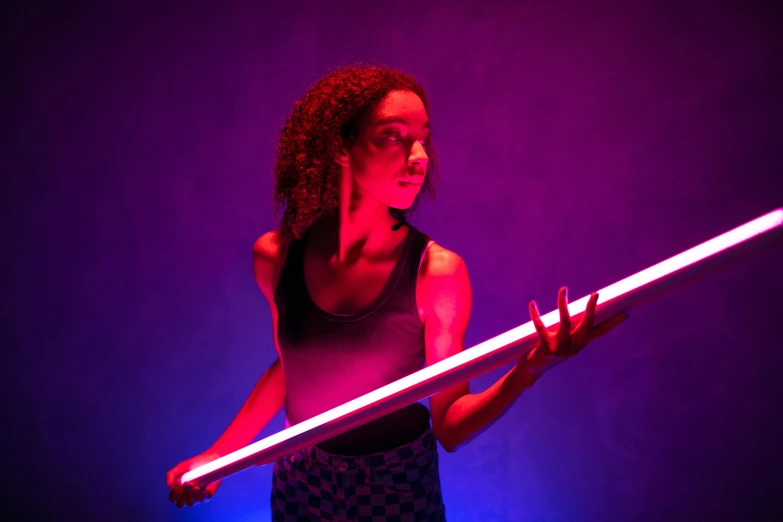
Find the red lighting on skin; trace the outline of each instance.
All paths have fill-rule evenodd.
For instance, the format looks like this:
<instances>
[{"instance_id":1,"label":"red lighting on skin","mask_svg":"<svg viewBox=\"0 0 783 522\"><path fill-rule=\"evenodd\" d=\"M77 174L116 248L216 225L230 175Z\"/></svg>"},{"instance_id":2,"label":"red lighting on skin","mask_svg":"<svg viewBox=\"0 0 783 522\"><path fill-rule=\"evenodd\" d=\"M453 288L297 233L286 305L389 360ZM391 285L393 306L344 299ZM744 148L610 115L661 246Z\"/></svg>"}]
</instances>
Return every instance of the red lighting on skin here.
<instances>
[{"instance_id":1,"label":"red lighting on skin","mask_svg":"<svg viewBox=\"0 0 783 522\"><path fill-rule=\"evenodd\" d=\"M533 347L537 337L533 321L519 326L401 379L288 428L186 473L182 477L182 482L191 482L203 486L254 465L266 464L306 446L320 442L403 407L428 397L443 389L472 379L516 360ZM705 267L728 259L730 254L745 246L752 246L780 230L783 223L783 207L771 212L600 290L595 317L596 323L624 310L639 306L686 282ZM590 295L569 303L568 309L572 318L584 312ZM540 318L548 328L559 322L559 311L555 309Z\"/></svg>"}]
</instances>

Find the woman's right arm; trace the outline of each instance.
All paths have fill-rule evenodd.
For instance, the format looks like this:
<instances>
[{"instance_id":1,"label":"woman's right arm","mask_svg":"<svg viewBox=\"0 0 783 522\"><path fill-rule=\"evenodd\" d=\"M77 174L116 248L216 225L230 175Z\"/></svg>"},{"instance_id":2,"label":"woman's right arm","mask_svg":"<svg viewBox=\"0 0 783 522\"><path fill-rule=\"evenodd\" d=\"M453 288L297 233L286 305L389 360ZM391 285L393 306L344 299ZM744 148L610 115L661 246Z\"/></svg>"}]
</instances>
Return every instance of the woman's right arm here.
<instances>
[{"instance_id":1,"label":"woman's right arm","mask_svg":"<svg viewBox=\"0 0 783 522\"><path fill-rule=\"evenodd\" d=\"M218 456L225 455L249 445L260 432L282 408L285 395L285 380L279 358L271 364L258 381L238 413L223 433L206 453Z\"/></svg>"},{"instance_id":2,"label":"woman's right arm","mask_svg":"<svg viewBox=\"0 0 783 522\"><path fill-rule=\"evenodd\" d=\"M180 463L167 473L167 483L170 488L169 500L176 503L178 508L207 500L213 496L220 484L220 479L203 488L179 483L179 477L191 470L250 444L256 436L276 414L283 405L285 394L285 380L280 359L276 359L267 369L256 384L238 413L225 431L207 451Z\"/></svg>"},{"instance_id":3,"label":"woman's right arm","mask_svg":"<svg viewBox=\"0 0 783 522\"><path fill-rule=\"evenodd\" d=\"M253 270L257 284L268 301L272 315L273 337L278 357L266 370L256 384L238 413L224 432L208 450L201 454L180 463L167 473L167 483L171 489L169 499L179 507L192 505L210 498L220 485L220 481L214 482L205 488L189 487L178 483L178 477L190 470L248 445L283 407L286 391L285 377L277 335L277 311L274 302L274 291L284 256L275 240L275 232L268 232L257 240L253 248Z\"/></svg>"},{"instance_id":4,"label":"woman's right arm","mask_svg":"<svg viewBox=\"0 0 783 522\"><path fill-rule=\"evenodd\" d=\"M249 445L262 429L267 425L283 406L286 392L285 379L277 336L277 311L274 302L274 291L283 259L281 251L275 240L276 232L272 231L261 236L253 245L253 271L257 284L267 300L272 314L273 338L278 357L268 368L260 378L236 416L226 430L207 452L222 456Z\"/></svg>"},{"instance_id":5,"label":"woman's right arm","mask_svg":"<svg viewBox=\"0 0 783 522\"><path fill-rule=\"evenodd\" d=\"M277 342L277 310L274 299L274 291L283 260L281 251L275 240L276 232L272 231L260 236L253 246L253 273L259 288L269 304L269 308L272 313L272 335L278 356L257 382L244 404L226 430L207 452L219 455L226 455L250 444L253 440L281 409L285 400L285 376L280 356L280 348Z\"/></svg>"}]
</instances>

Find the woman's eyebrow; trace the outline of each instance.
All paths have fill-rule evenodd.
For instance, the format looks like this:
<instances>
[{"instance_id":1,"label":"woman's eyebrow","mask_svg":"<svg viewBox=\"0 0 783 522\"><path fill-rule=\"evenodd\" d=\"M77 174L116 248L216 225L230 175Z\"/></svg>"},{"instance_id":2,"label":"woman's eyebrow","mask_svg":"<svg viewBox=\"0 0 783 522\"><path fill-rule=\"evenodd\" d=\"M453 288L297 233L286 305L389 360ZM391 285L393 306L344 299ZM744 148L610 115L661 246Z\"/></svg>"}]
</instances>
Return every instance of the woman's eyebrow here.
<instances>
[{"instance_id":1,"label":"woman's eyebrow","mask_svg":"<svg viewBox=\"0 0 783 522\"><path fill-rule=\"evenodd\" d=\"M378 127L385 125L397 123L405 125L410 127L410 122L402 118L396 117L391 117L387 118L381 119L375 122L375 126ZM424 124L423 129L429 129L430 125L429 121Z\"/></svg>"}]
</instances>

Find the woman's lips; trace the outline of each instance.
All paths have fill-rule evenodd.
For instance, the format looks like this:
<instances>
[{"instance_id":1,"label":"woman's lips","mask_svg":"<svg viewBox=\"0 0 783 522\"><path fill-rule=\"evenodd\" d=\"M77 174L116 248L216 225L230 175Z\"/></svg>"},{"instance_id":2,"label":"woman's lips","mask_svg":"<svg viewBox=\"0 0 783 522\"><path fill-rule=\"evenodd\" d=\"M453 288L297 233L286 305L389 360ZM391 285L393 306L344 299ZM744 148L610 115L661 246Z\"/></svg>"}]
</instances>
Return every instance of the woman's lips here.
<instances>
[{"instance_id":1,"label":"woman's lips","mask_svg":"<svg viewBox=\"0 0 783 522\"><path fill-rule=\"evenodd\" d=\"M398 183L403 186L408 187L417 187L421 186L424 180L423 178L416 176L417 177L413 177L399 178Z\"/></svg>"}]
</instances>

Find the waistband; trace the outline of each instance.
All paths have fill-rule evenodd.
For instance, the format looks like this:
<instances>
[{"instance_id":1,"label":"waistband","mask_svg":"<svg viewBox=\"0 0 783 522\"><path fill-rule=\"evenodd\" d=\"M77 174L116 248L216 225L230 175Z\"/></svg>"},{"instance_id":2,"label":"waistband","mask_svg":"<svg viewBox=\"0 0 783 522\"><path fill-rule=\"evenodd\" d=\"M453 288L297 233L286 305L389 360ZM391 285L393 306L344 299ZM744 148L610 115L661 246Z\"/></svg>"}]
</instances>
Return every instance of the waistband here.
<instances>
[{"instance_id":1,"label":"waistband","mask_svg":"<svg viewBox=\"0 0 783 522\"><path fill-rule=\"evenodd\" d=\"M364 456L348 456L331 454L313 445L298 451L287 457L291 463L299 461L303 462L306 469L317 463L326 468L345 473L354 473L370 469L377 470L406 464L416 461L421 457L425 455L428 459L433 457L437 449L435 436L430 426L419 438L400 447L383 452Z\"/></svg>"}]
</instances>

